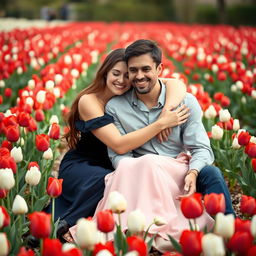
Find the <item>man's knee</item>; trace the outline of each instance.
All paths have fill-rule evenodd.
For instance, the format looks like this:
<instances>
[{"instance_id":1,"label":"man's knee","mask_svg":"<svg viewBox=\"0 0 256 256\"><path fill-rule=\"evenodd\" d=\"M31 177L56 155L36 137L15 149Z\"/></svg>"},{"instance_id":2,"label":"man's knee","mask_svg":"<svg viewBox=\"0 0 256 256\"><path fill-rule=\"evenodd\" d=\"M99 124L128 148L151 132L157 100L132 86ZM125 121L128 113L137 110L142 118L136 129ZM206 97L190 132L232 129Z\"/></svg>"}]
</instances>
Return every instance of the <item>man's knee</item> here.
<instances>
[{"instance_id":1,"label":"man's knee","mask_svg":"<svg viewBox=\"0 0 256 256\"><path fill-rule=\"evenodd\" d=\"M201 179L221 179L222 181L223 177L222 174L219 168L216 167L211 165L208 165L201 169L201 172L200 170L199 174L198 178Z\"/></svg>"}]
</instances>

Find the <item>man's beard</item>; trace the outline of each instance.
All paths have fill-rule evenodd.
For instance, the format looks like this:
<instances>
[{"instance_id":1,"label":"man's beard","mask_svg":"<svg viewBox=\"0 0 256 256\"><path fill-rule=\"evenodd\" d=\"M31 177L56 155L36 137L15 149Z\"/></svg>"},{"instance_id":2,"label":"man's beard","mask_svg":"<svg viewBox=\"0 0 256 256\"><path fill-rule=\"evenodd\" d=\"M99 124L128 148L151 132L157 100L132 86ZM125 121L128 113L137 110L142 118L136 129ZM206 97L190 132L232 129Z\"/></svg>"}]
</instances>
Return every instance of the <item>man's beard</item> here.
<instances>
[{"instance_id":1,"label":"man's beard","mask_svg":"<svg viewBox=\"0 0 256 256\"><path fill-rule=\"evenodd\" d=\"M149 85L150 86L148 86L145 88L143 88L141 89L135 86L133 86L135 90L138 94L146 94L150 92L152 88L150 85L150 84L151 80L150 79L146 79L146 81ZM136 81L133 83L136 84Z\"/></svg>"}]
</instances>

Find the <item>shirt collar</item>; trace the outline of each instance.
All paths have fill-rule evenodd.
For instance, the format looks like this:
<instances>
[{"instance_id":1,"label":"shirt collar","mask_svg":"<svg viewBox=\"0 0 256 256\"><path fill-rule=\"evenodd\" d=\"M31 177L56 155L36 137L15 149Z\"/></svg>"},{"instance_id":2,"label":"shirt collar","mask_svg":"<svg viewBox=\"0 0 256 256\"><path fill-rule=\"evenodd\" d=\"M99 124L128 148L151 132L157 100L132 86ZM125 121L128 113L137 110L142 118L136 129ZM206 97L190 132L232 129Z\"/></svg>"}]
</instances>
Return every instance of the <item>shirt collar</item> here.
<instances>
[{"instance_id":1,"label":"shirt collar","mask_svg":"<svg viewBox=\"0 0 256 256\"><path fill-rule=\"evenodd\" d=\"M158 105L155 107L163 107L165 103L166 88L164 84L162 83L160 79L158 79L159 82L161 87L161 91L158 99ZM132 104L136 106L138 106L138 100L135 90L136 89L132 89Z\"/></svg>"}]
</instances>

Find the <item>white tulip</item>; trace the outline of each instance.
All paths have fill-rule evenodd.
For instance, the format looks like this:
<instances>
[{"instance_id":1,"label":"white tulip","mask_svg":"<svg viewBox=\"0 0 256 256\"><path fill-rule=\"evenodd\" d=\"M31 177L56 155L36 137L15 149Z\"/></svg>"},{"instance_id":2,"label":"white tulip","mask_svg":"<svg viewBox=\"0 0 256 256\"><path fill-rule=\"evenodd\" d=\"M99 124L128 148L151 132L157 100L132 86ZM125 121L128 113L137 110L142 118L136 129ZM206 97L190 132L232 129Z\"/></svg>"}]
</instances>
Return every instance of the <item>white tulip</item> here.
<instances>
[{"instance_id":1,"label":"white tulip","mask_svg":"<svg viewBox=\"0 0 256 256\"><path fill-rule=\"evenodd\" d=\"M37 186L40 181L41 177L41 173L37 167L35 166L31 167L26 173L25 178L26 183L32 186Z\"/></svg>"},{"instance_id":2,"label":"white tulip","mask_svg":"<svg viewBox=\"0 0 256 256\"><path fill-rule=\"evenodd\" d=\"M56 84L60 83L63 79L63 76L61 74L57 74L54 76L54 80Z\"/></svg>"},{"instance_id":3,"label":"white tulip","mask_svg":"<svg viewBox=\"0 0 256 256\"><path fill-rule=\"evenodd\" d=\"M255 136L251 136L250 141L251 143L255 143L256 145L256 137Z\"/></svg>"},{"instance_id":4,"label":"white tulip","mask_svg":"<svg viewBox=\"0 0 256 256\"><path fill-rule=\"evenodd\" d=\"M219 113L219 118L221 122L226 122L230 120L231 116L228 110L229 109L222 109L224 110L220 110Z\"/></svg>"},{"instance_id":5,"label":"white tulip","mask_svg":"<svg viewBox=\"0 0 256 256\"><path fill-rule=\"evenodd\" d=\"M77 247L74 245L76 244L70 243L64 243L62 247L62 252L67 252L72 249Z\"/></svg>"},{"instance_id":6,"label":"white tulip","mask_svg":"<svg viewBox=\"0 0 256 256\"><path fill-rule=\"evenodd\" d=\"M219 68L217 64L213 64L211 67L211 69L214 73L218 73L216 72L220 69Z\"/></svg>"},{"instance_id":7,"label":"white tulip","mask_svg":"<svg viewBox=\"0 0 256 256\"><path fill-rule=\"evenodd\" d=\"M233 124L233 129L234 131L238 131L240 128L240 123L238 119L234 119Z\"/></svg>"},{"instance_id":8,"label":"white tulip","mask_svg":"<svg viewBox=\"0 0 256 256\"><path fill-rule=\"evenodd\" d=\"M44 152L42 157L47 160L52 160L53 158L53 153L51 148L50 147L45 151Z\"/></svg>"},{"instance_id":9,"label":"white tulip","mask_svg":"<svg viewBox=\"0 0 256 256\"><path fill-rule=\"evenodd\" d=\"M5 83L4 80L0 80L0 88L4 88L5 87Z\"/></svg>"},{"instance_id":10,"label":"white tulip","mask_svg":"<svg viewBox=\"0 0 256 256\"><path fill-rule=\"evenodd\" d=\"M33 90L35 87L35 80L32 79L28 81L28 85L29 89Z\"/></svg>"},{"instance_id":11,"label":"white tulip","mask_svg":"<svg viewBox=\"0 0 256 256\"><path fill-rule=\"evenodd\" d=\"M14 159L16 163L22 162L23 158L22 150L21 147L13 147L11 151L11 155Z\"/></svg>"},{"instance_id":12,"label":"white tulip","mask_svg":"<svg viewBox=\"0 0 256 256\"><path fill-rule=\"evenodd\" d=\"M238 143L238 140L236 136L233 140L232 144L232 148L234 149L238 149L242 146Z\"/></svg>"},{"instance_id":13,"label":"white tulip","mask_svg":"<svg viewBox=\"0 0 256 256\"><path fill-rule=\"evenodd\" d=\"M100 251L95 255L98 256L112 256L112 254L109 250L105 249Z\"/></svg>"},{"instance_id":14,"label":"white tulip","mask_svg":"<svg viewBox=\"0 0 256 256\"><path fill-rule=\"evenodd\" d=\"M206 110L204 113L205 117L208 119L212 119L216 117L217 115L217 111L215 109L213 105L210 105Z\"/></svg>"},{"instance_id":15,"label":"white tulip","mask_svg":"<svg viewBox=\"0 0 256 256\"><path fill-rule=\"evenodd\" d=\"M167 221L161 217L159 216L157 217L155 217L153 221L156 226L160 226L168 224L167 223Z\"/></svg>"},{"instance_id":16,"label":"white tulip","mask_svg":"<svg viewBox=\"0 0 256 256\"><path fill-rule=\"evenodd\" d=\"M16 195L16 196L13 202L12 211L14 214L19 215L24 214L28 212L28 207L26 202L24 198L19 195Z\"/></svg>"},{"instance_id":17,"label":"white tulip","mask_svg":"<svg viewBox=\"0 0 256 256\"><path fill-rule=\"evenodd\" d=\"M241 90L243 89L243 82L241 81L237 81L236 84L237 88Z\"/></svg>"},{"instance_id":18,"label":"white tulip","mask_svg":"<svg viewBox=\"0 0 256 256\"><path fill-rule=\"evenodd\" d=\"M59 120L57 115L52 115L49 121L50 124L56 123L59 124Z\"/></svg>"},{"instance_id":19,"label":"white tulip","mask_svg":"<svg viewBox=\"0 0 256 256\"><path fill-rule=\"evenodd\" d=\"M224 256L225 254L225 250L223 238L212 233L207 233L209 234L205 234L202 239L202 246L203 254L206 256Z\"/></svg>"},{"instance_id":20,"label":"white tulip","mask_svg":"<svg viewBox=\"0 0 256 256\"><path fill-rule=\"evenodd\" d=\"M224 133L222 128L217 125L213 125L215 126L212 126L211 133L212 131L212 138L216 140L221 140L223 136L223 132Z\"/></svg>"},{"instance_id":21,"label":"white tulip","mask_svg":"<svg viewBox=\"0 0 256 256\"><path fill-rule=\"evenodd\" d=\"M139 253L136 251L131 251L127 253L123 256L139 256Z\"/></svg>"},{"instance_id":22,"label":"white tulip","mask_svg":"<svg viewBox=\"0 0 256 256\"><path fill-rule=\"evenodd\" d=\"M241 99L241 102L244 104L248 103L247 102L246 97L244 95Z\"/></svg>"},{"instance_id":23,"label":"white tulip","mask_svg":"<svg viewBox=\"0 0 256 256\"><path fill-rule=\"evenodd\" d=\"M4 189L9 190L14 187L15 183L15 181L12 169L8 168L4 168L6 169L0 169L0 189Z\"/></svg>"},{"instance_id":24,"label":"white tulip","mask_svg":"<svg viewBox=\"0 0 256 256\"><path fill-rule=\"evenodd\" d=\"M256 238L256 215L254 215L251 220L251 233L254 238Z\"/></svg>"},{"instance_id":25,"label":"white tulip","mask_svg":"<svg viewBox=\"0 0 256 256\"><path fill-rule=\"evenodd\" d=\"M125 211L127 207L127 202L124 197L123 195L116 191L112 191L109 195L108 202L108 206L107 208L112 210L113 213L121 213Z\"/></svg>"},{"instance_id":26,"label":"white tulip","mask_svg":"<svg viewBox=\"0 0 256 256\"><path fill-rule=\"evenodd\" d=\"M88 220L84 218L82 218L78 220L77 225L76 238L77 236L77 244L83 249L87 249L92 250L98 239L96 223L94 221Z\"/></svg>"},{"instance_id":27,"label":"white tulip","mask_svg":"<svg viewBox=\"0 0 256 256\"><path fill-rule=\"evenodd\" d=\"M56 98L60 98L61 92L60 93L60 88L56 87L53 89L53 94L54 94Z\"/></svg>"},{"instance_id":28,"label":"white tulip","mask_svg":"<svg viewBox=\"0 0 256 256\"><path fill-rule=\"evenodd\" d=\"M42 90L41 90L37 93L36 98L36 99L39 103L43 104L45 102L46 96L46 91Z\"/></svg>"},{"instance_id":29,"label":"white tulip","mask_svg":"<svg viewBox=\"0 0 256 256\"><path fill-rule=\"evenodd\" d=\"M80 74L78 70L76 69L72 69L70 73L73 78L78 78Z\"/></svg>"},{"instance_id":30,"label":"white tulip","mask_svg":"<svg viewBox=\"0 0 256 256\"><path fill-rule=\"evenodd\" d=\"M142 232L144 230L146 223L146 219L144 214L138 209L133 211L129 214L127 223L128 229L132 234Z\"/></svg>"},{"instance_id":31,"label":"white tulip","mask_svg":"<svg viewBox=\"0 0 256 256\"><path fill-rule=\"evenodd\" d=\"M233 214L223 215L225 214L218 212L215 218L215 222L214 233L223 237L224 238L229 238L234 234L235 228L235 220Z\"/></svg>"},{"instance_id":32,"label":"white tulip","mask_svg":"<svg viewBox=\"0 0 256 256\"><path fill-rule=\"evenodd\" d=\"M0 256L7 256L9 251L9 246L6 234L4 233L0 233Z\"/></svg>"},{"instance_id":33,"label":"white tulip","mask_svg":"<svg viewBox=\"0 0 256 256\"><path fill-rule=\"evenodd\" d=\"M256 90L252 90L252 91L251 95L253 99L256 99Z\"/></svg>"},{"instance_id":34,"label":"white tulip","mask_svg":"<svg viewBox=\"0 0 256 256\"><path fill-rule=\"evenodd\" d=\"M52 92L55 84L54 85L54 81L50 80L48 80L47 82L46 80L45 86L46 90Z\"/></svg>"}]
</instances>

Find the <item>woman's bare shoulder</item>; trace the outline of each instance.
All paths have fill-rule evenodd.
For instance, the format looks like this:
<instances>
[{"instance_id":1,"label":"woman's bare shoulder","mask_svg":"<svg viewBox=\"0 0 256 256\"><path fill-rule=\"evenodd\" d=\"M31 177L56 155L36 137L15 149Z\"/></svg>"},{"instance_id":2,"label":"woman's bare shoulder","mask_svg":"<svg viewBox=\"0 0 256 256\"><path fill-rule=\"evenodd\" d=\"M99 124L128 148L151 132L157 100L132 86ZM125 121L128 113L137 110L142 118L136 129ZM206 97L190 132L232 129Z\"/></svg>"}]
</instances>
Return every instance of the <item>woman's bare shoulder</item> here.
<instances>
[{"instance_id":1,"label":"woman's bare shoulder","mask_svg":"<svg viewBox=\"0 0 256 256\"><path fill-rule=\"evenodd\" d=\"M104 111L102 107L99 102L98 98L93 94L84 94L80 99L78 103L78 107L80 118L84 120L87 120L104 115Z\"/></svg>"}]
</instances>

